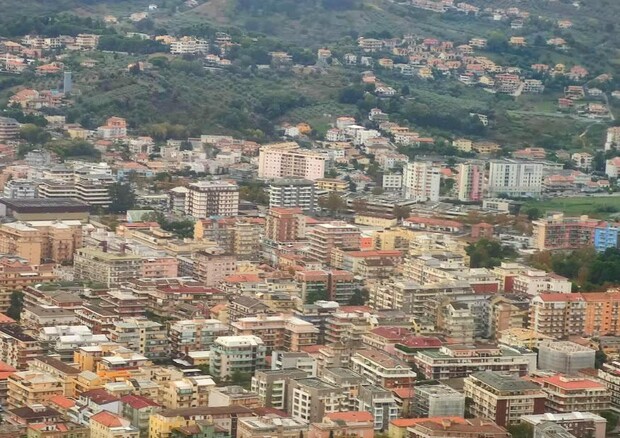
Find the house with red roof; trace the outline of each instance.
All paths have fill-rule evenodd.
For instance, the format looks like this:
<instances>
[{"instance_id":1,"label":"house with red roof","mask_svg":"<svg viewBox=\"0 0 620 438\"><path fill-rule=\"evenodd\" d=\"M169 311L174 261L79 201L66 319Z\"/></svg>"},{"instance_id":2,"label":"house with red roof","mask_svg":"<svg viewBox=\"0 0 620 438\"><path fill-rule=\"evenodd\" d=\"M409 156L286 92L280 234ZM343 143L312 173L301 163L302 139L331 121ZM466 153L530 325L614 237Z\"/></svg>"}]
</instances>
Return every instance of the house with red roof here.
<instances>
[{"instance_id":1,"label":"house with red roof","mask_svg":"<svg viewBox=\"0 0 620 438\"><path fill-rule=\"evenodd\" d=\"M106 411L102 411L92 416L89 423L91 431L90 438L139 438L140 433L138 429L132 426L129 420L116 414Z\"/></svg>"},{"instance_id":2,"label":"house with red roof","mask_svg":"<svg viewBox=\"0 0 620 438\"><path fill-rule=\"evenodd\" d=\"M122 416L127 419L129 419L131 425L139 430L141 438L148 438L149 420L150 416L161 411L162 407L154 401L146 397L139 395L126 395L120 399L122 406Z\"/></svg>"},{"instance_id":3,"label":"house with red roof","mask_svg":"<svg viewBox=\"0 0 620 438\"><path fill-rule=\"evenodd\" d=\"M326 414L321 423L311 423L307 438L328 438L345 430L348 437L371 438L374 436L374 423L373 416L370 412L364 411L346 411L342 412L337 412Z\"/></svg>"}]
</instances>

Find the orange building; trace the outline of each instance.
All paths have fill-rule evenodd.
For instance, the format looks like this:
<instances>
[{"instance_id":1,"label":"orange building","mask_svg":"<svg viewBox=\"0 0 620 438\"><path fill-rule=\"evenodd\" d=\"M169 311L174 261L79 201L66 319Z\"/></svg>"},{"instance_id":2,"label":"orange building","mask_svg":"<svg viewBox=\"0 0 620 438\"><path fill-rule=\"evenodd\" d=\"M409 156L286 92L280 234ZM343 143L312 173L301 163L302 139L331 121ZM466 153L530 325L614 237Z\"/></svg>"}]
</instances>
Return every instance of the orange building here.
<instances>
[{"instance_id":1,"label":"orange building","mask_svg":"<svg viewBox=\"0 0 620 438\"><path fill-rule=\"evenodd\" d=\"M611 293L586 293L581 295L586 304L585 312L584 333L587 336L602 336L607 335L620 336L620 320L619 316L620 306L620 292L615 292Z\"/></svg>"}]
</instances>

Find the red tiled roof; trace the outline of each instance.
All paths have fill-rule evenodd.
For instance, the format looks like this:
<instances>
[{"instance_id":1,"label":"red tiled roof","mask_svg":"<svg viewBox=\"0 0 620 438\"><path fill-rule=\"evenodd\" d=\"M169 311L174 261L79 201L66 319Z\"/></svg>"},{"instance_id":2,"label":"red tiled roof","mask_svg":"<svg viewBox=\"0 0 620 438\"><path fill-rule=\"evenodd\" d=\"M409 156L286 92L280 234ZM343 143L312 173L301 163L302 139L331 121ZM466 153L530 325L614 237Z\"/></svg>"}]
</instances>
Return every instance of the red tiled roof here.
<instances>
[{"instance_id":1,"label":"red tiled roof","mask_svg":"<svg viewBox=\"0 0 620 438\"><path fill-rule=\"evenodd\" d=\"M429 421L431 422L435 422L440 424L447 420L454 423L458 423L465 424L466 420L460 417L432 417L428 418L400 418L392 420L391 423L395 426L401 428L410 427L420 423Z\"/></svg>"},{"instance_id":2,"label":"red tiled roof","mask_svg":"<svg viewBox=\"0 0 620 438\"><path fill-rule=\"evenodd\" d=\"M91 420L95 421L107 427L119 427L123 426L122 418L116 415L106 411L102 411L92 416Z\"/></svg>"},{"instance_id":3,"label":"red tiled roof","mask_svg":"<svg viewBox=\"0 0 620 438\"><path fill-rule=\"evenodd\" d=\"M581 301L584 299L582 294L578 293L541 293L539 296L543 301L548 302L552 302L557 301L561 302L576 301Z\"/></svg>"},{"instance_id":4,"label":"red tiled roof","mask_svg":"<svg viewBox=\"0 0 620 438\"><path fill-rule=\"evenodd\" d=\"M557 374L553 376L532 379L535 381L541 383L545 383L556 386L563 389L568 390L602 389L606 389L605 385L593 380L584 378L565 378L562 374Z\"/></svg>"},{"instance_id":5,"label":"red tiled roof","mask_svg":"<svg viewBox=\"0 0 620 438\"><path fill-rule=\"evenodd\" d=\"M57 395L50 398L49 402L56 405L61 408L65 409L69 409L76 405L75 401L64 396L60 395Z\"/></svg>"},{"instance_id":6,"label":"red tiled roof","mask_svg":"<svg viewBox=\"0 0 620 438\"><path fill-rule=\"evenodd\" d=\"M343 412L335 412L327 414L325 416L331 420L337 421L337 420L349 422L373 422L373 416L370 412L364 411L345 411Z\"/></svg>"},{"instance_id":7,"label":"red tiled roof","mask_svg":"<svg viewBox=\"0 0 620 438\"><path fill-rule=\"evenodd\" d=\"M8 316L2 313L0 313L0 324L14 324L16 321Z\"/></svg>"},{"instance_id":8,"label":"red tiled roof","mask_svg":"<svg viewBox=\"0 0 620 438\"><path fill-rule=\"evenodd\" d=\"M145 408L151 406L160 406L156 402L146 397L138 395L126 395L120 399L122 403L130 406L135 409L140 409Z\"/></svg>"},{"instance_id":9,"label":"red tiled roof","mask_svg":"<svg viewBox=\"0 0 620 438\"><path fill-rule=\"evenodd\" d=\"M103 389L94 389L82 393L81 396L90 399L93 403L101 405L114 402L120 399Z\"/></svg>"}]
</instances>

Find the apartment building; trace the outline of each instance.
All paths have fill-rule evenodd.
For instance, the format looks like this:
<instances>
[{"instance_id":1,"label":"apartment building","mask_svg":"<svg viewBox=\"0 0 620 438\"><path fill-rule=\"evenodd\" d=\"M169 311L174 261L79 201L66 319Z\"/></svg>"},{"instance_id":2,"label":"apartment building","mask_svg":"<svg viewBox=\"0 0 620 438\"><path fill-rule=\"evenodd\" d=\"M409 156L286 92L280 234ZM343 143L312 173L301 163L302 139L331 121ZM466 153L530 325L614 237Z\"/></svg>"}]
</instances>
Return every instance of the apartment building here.
<instances>
[{"instance_id":1,"label":"apartment building","mask_svg":"<svg viewBox=\"0 0 620 438\"><path fill-rule=\"evenodd\" d=\"M539 344L538 367L543 370L548 370L567 375L574 375L578 374L579 370L595 367L595 350L589 347L580 345L576 343L568 341L563 341L545 340Z\"/></svg>"},{"instance_id":2,"label":"apartment building","mask_svg":"<svg viewBox=\"0 0 620 438\"><path fill-rule=\"evenodd\" d=\"M207 406L210 392L215 388L215 383L211 377L206 375L195 375L188 377L170 376L170 380L165 380L160 386L158 393L158 400L159 404L168 409L188 409L199 406Z\"/></svg>"},{"instance_id":3,"label":"apartment building","mask_svg":"<svg viewBox=\"0 0 620 438\"><path fill-rule=\"evenodd\" d=\"M187 54L208 53L209 47L208 41L194 38L186 36L171 41L170 46L170 52L173 54Z\"/></svg>"},{"instance_id":4,"label":"apartment building","mask_svg":"<svg viewBox=\"0 0 620 438\"><path fill-rule=\"evenodd\" d=\"M315 192L315 186L313 181L307 179L297 178L284 178L274 180L269 183L269 204L270 208L276 207L283 208L299 208L305 211L314 211L317 206L317 200Z\"/></svg>"},{"instance_id":5,"label":"apartment building","mask_svg":"<svg viewBox=\"0 0 620 438\"><path fill-rule=\"evenodd\" d=\"M222 216L226 217L238 215L239 207L239 187L235 184L224 181L214 180L212 181L200 181L189 185L189 191L186 196L185 203L185 213L196 218L206 218L212 216Z\"/></svg>"},{"instance_id":6,"label":"apartment building","mask_svg":"<svg viewBox=\"0 0 620 438\"><path fill-rule=\"evenodd\" d=\"M365 378L368 383L385 388L390 388L407 387L413 384L416 378L416 373L412 371L410 366L405 362L395 358L384 352L377 350L367 349L365 350L358 350L351 358L350 366L352 370Z\"/></svg>"},{"instance_id":7,"label":"apartment building","mask_svg":"<svg viewBox=\"0 0 620 438\"><path fill-rule=\"evenodd\" d=\"M332 271L314 270L304 270L295 273L295 280L299 289L299 293L304 303L308 296L314 294L326 294L327 299L342 304L348 304L351 298L360 285L359 279L355 278L352 273L346 271L330 270Z\"/></svg>"},{"instance_id":8,"label":"apartment building","mask_svg":"<svg viewBox=\"0 0 620 438\"><path fill-rule=\"evenodd\" d=\"M483 164L467 163L462 163L458 165L458 199L464 202L481 201L483 196L484 180L485 169Z\"/></svg>"},{"instance_id":9,"label":"apartment building","mask_svg":"<svg viewBox=\"0 0 620 438\"><path fill-rule=\"evenodd\" d=\"M111 117L106 120L106 124L97 128L97 134L104 139L114 140L117 139L123 139L127 137L127 123L125 119L118 117Z\"/></svg>"},{"instance_id":10,"label":"apartment building","mask_svg":"<svg viewBox=\"0 0 620 438\"><path fill-rule=\"evenodd\" d=\"M259 400L262 406L269 408L273 408L281 410L287 410L286 397L288 385L294 380L303 379L309 377L305 371L296 368L293 369L257 370L252 377L251 386L251 391L258 394Z\"/></svg>"},{"instance_id":11,"label":"apartment building","mask_svg":"<svg viewBox=\"0 0 620 438\"><path fill-rule=\"evenodd\" d=\"M307 434L308 430L308 424L304 422L290 418L284 418L277 416L263 416L255 418L244 418L239 421L237 433L237 438L264 438L268 437L277 438L297 438L301 435Z\"/></svg>"},{"instance_id":12,"label":"apartment building","mask_svg":"<svg viewBox=\"0 0 620 438\"><path fill-rule=\"evenodd\" d=\"M250 317L240 318L230 324L235 335L240 336L245 336L254 335L259 337L263 342L268 352L275 350L283 350L292 352L296 352L301 350L305 347L316 345L317 337L319 330L312 324L297 317L285 315L270 316L264 315L260 315L255 317Z\"/></svg>"},{"instance_id":13,"label":"apartment building","mask_svg":"<svg viewBox=\"0 0 620 438\"><path fill-rule=\"evenodd\" d=\"M318 190L332 192L345 192L349 190L349 185L348 181L340 179L330 178L320 178L315 181L315 185Z\"/></svg>"},{"instance_id":14,"label":"apartment building","mask_svg":"<svg viewBox=\"0 0 620 438\"><path fill-rule=\"evenodd\" d=\"M18 256L28 260L31 264L52 263L60 264L73 262L73 253L82 246L82 222L76 221L35 221L27 223L17 222L2 224L0 228L0 252Z\"/></svg>"},{"instance_id":15,"label":"apartment building","mask_svg":"<svg viewBox=\"0 0 620 438\"><path fill-rule=\"evenodd\" d=\"M235 223L233 237L233 246L232 251L239 260L257 260L260 252L262 240L262 236L264 232L264 222L262 219L257 221L238 221Z\"/></svg>"},{"instance_id":16,"label":"apartment building","mask_svg":"<svg viewBox=\"0 0 620 438\"><path fill-rule=\"evenodd\" d=\"M109 335L109 340L144 355L150 359L160 359L169 357L168 341L166 329L163 325L145 318L124 318L123 320L114 322L114 326Z\"/></svg>"},{"instance_id":17,"label":"apartment building","mask_svg":"<svg viewBox=\"0 0 620 438\"><path fill-rule=\"evenodd\" d=\"M150 416L161 411L162 407L152 400L146 397L139 395L128 395L121 397L122 410L121 413L123 417L129 419L131 425L139 430L141 438L148 438L149 420Z\"/></svg>"},{"instance_id":18,"label":"apartment building","mask_svg":"<svg viewBox=\"0 0 620 438\"><path fill-rule=\"evenodd\" d=\"M248 335L250 336L225 336L215 339L210 351L210 368L211 374L219 378L225 378L237 372L246 373L253 373L257 370L266 367L266 355L267 349L261 339L256 336Z\"/></svg>"},{"instance_id":19,"label":"apartment building","mask_svg":"<svg viewBox=\"0 0 620 438\"><path fill-rule=\"evenodd\" d=\"M569 279L553 273L549 273L542 270L532 269L528 269L521 272L512 278L512 288L514 293L521 294L525 294L531 296L535 296L544 293L559 293L570 294L572 290L572 283Z\"/></svg>"},{"instance_id":20,"label":"apartment building","mask_svg":"<svg viewBox=\"0 0 620 438\"><path fill-rule=\"evenodd\" d=\"M465 394L443 384L436 385L417 385L412 389L413 397L411 404L410 412L403 412L403 414L409 414L417 418L448 417L463 417L465 410Z\"/></svg>"},{"instance_id":21,"label":"apartment building","mask_svg":"<svg viewBox=\"0 0 620 438\"><path fill-rule=\"evenodd\" d=\"M528 161L508 160L491 160L486 196L492 198L498 197L501 194L513 197L540 197L542 190L543 164Z\"/></svg>"},{"instance_id":22,"label":"apartment building","mask_svg":"<svg viewBox=\"0 0 620 438\"><path fill-rule=\"evenodd\" d=\"M8 198L33 199L37 196L37 182L25 179L13 179L6 182L4 186L3 193L3 197Z\"/></svg>"},{"instance_id":23,"label":"apartment building","mask_svg":"<svg viewBox=\"0 0 620 438\"><path fill-rule=\"evenodd\" d=\"M533 378L532 380L539 384L541 388L546 394L546 411L554 413L587 412L597 413L604 411L610 408L611 398L611 393L603 383L590 379L582 377L572 377L556 374L557 375Z\"/></svg>"},{"instance_id":24,"label":"apartment building","mask_svg":"<svg viewBox=\"0 0 620 438\"><path fill-rule=\"evenodd\" d=\"M39 356L45 354L38 340L25 333L22 327L16 325L4 324L0 324L0 361L1 361L19 370L25 370L28 366L28 362Z\"/></svg>"},{"instance_id":25,"label":"apartment building","mask_svg":"<svg viewBox=\"0 0 620 438\"><path fill-rule=\"evenodd\" d=\"M423 202L430 201L435 202L439 200L439 194L441 178L440 167L430 162L411 162L404 168L403 179L404 194L407 199L411 199L417 202Z\"/></svg>"},{"instance_id":26,"label":"apartment building","mask_svg":"<svg viewBox=\"0 0 620 438\"><path fill-rule=\"evenodd\" d=\"M472 400L468 407L469 414L475 417L490 419L500 426L508 426L519 424L521 416L544 413L546 396L537 384L511 375L498 372L476 372L464 379L464 395Z\"/></svg>"},{"instance_id":27,"label":"apartment building","mask_svg":"<svg viewBox=\"0 0 620 438\"><path fill-rule=\"evenodd\" d=\"M332 249L336 248L345 249L359 249L360 245L361 233L358 227L342 222L334 221L329 223L319 224L311 229L306 235L309 243L308 256L323 263L327 264L331 263Z\"/></svg>"},{"instance_id":28,"label":"apartment building","mask_svg":"<svg viewBox=\"0 0 620 438\"><path fill-rule=\"evenodd\" d=\"M229 335L229 327L216 319L194 319L192 320L183 320L175 322L169 326L170 354L174 357L186 356L189 352L209 350L217 337Z\"/></svg>"},{"instance_id":29,"label":"apartment building","mask_svg":"<svg viewBox=\"0 0 620 438\"><path fill-rule=\"evenodd\" d=\"M237 438L238 425L239 419L254 417L254 413L251 409L240 406L217 407L199 406L199 407L176 409L167 409L151 416L149 424L149 438L173 438L173 431L178 428L191 427L208 421L216 427L224 431L232 438Z\"/></svg>"},{"instance_id":30,"label":"apartment building","mask_svg":"<svg viewBox=\"0 0 620 438\"><path fill-rule=\"evenodd\" d=\"M214 254L204 251L199 251L193 254L193 277L208 287L214 287L219 285L226 277L235 273L237 268L236 265L236 256L228 254Z\"/></svg>"},{"instance_id":31,"label":"apartment building","mask_svg":"<svg viewBox=\"0 0 620 438\"><path fill-rule=\"evenodd\" d=\"M270 208L267 213L265 227L265 238L274 242L290 242L298 240L305 236L306 230L306 218L302 213L301 209L281 208Z\"/></svg>"},{"instance_id":32,"label":"apartment building","mask_svg":"<svg viewBox=\"0 0 620 438\"><path fill-rule=\"evenodd\" d=\"M524 329L528 321L530 304L529 299L522 298L512 295L498 295L488 298L487 336L492 337L496 337L508 330L517 330Z\"/></svg>"},{"instance_id":33,"label":"apartment building","mask_svg":"<svg viewBox=\"0 0 620 438\"><path fill-rule=\"evenodd\" d=\"M340 389L317 378L304 378L290 381L287 390L287 412L293 419L309 423L316 422L320 422L326 414L340 411L342 403L344 402L345 396Z\"/></svg>"},{"instance_id":34,"label":"apartment building","mask_svg":"<svg viewBox=\"0 0 620 438\"><path fill-rule=\"evenodd\" d=\"M32 423L27 426L27 438L89 438L90 434L90 431L87 426L77 424L69 421L70 422L61 422L52 424L43 422L39 423Z\"/></svg>"},{"instance_id":35,"label":"apartment building","mask_svg":"<svg viewBox=\"0 0 620 438\"><path fill-rule=\"evenodd\" d=\"M452 378L466 377L473 372L480 371L498 371L507 372L516 376L525 376L531 371L536 369L536 353L529 351L520 351L506 346L484 345L475 345L465 346L454 345L450 346L443 346L438 350L420 350L412 360L424 376L428 379L444 380Z\"/></svg>"},{"instance_id":36,"label":"apartment building","mask_svg":"<svg viewBox=\"0 0 620 438\"><path fill-rule=\"evenodd\" d=\"M5 141L14 139L18 137L20 132L20 124L15 119L11 118L4 117L0 117L0 141Z\"/></svg>"},{"instance_id":37,"label":"apartment building","mask_svg":"<svg viewBox=\"0 0 620 438\"><path fill-rule=\"evenodd\" d=\"M596 336L609 335L620 336L620 323L618 318L620 307L620 293L614 292L606 293L593 293L581 294L586 303L584 332L586 336Z\"/></svg>"},{"instance_id":38,"label":"apartment building","mask_svg":"<svg viewBox=\"0 0 620 438\"><path fill-rule=\"evenodd\" d=\"M555 425L563 429L561 436L569 437L566 433L572 434L572 436L579 437L589 436L593 438L605 438L606 434L606 426L607 420L599 415L588 412L574 412L570 413L562 413L560 414L548 413L536 415L526 415L521 418L522 424L529 424L535 431L537 427L550 424ZM541 438L559 436L555 434L542 435L541 433Z\"/></svg>"},{"instance_id":39,"label":"apartment building","mask_svg":"<svg viewBox=\"0 0 620 438\"><path fill-rule=\"evenodd\" d=\"M597 376L599 381L603 382L609 391L611 396L610 401L610 408L616 412L620 412L620 361L609 361L611 362L604 363L598 372Z\"/></svg>"},{"instance_id":40,"label":"apartment building","mask_svg":"<svg viewBox=\"0 0 620 438\"><path fill-rule=\"evenodd\" d=\"M606 241L601 238L600 233L608 228L608 223L590 218L586 215L575 217L567 217L562 213L557 213L540 219L533 222L533 237L535 246L539 251L548 250L564 250L577 249L587 246L593 246L595 243L595 235L598 229L599 235L597 250L601 251L609 247L616 247L618 242L613 242L608 246Z\"/></svg>"},{"instance_id":41,"label":"apartment building","mask_svg":"<svg viewBox=\"0 0 620 438\"><path fill-rule=\"evenodd\" d=\"M512 436L505 428L487 420L483 419L467 419L465 420L452 418L446 419L430 419L421 421L415 424L407 430L409 438L443 438L447 436L463 438L478 438L482 436L486 438L508 438ZM437 5L437 3L433 2L427 5ZM423 0L413 0L420 3Z\"/></svg>"},{"instance_id":42,"label":"apartment building","mask_svg":"<svg viewBox=\"0 0 620 438\"><path fill-rule=\"evenodd\" d=\"M534 297L531 301L530 310L530 328L539 333L558 339L562 339L574 335L582 335L584 331L586 303L581 294L544 293Z\"/></svg>"},{"instance_id":43,"label":"apartment building","mask_svg":"<svg viewBox=\"0 0 620 438\"><path fill-rule=\"evenodd\" d=\"M314 181L324 177L326 156L313 151L301 149L297 143L293 142L266 145L261 147L259 153L258 177L264 179L293 177L302 178Z\"/></svg>"},{"instance_id":44,"label":"apartment building","mask_svg":"<svg viewBox=\"0 0 620 438\"><path fill-rule=\"evenodd\" d=\"M360 385L359 392L356 398L357 404L357 411L366 412L370 412L373 418L373 427L376 431L387 430L391 421L397 419L399 414L399 409L393 394L389 389L374 385Z\"/></svg>"},{"instance_id":45,"label":"apartment building","mask_svg":"<svg viewBox=\"0 0 620 438\"><path fill-rule=\"evenodd\" d=\"M99 40L99 35L91 34L82 34L77 35L75 39L75 45L81 50L93 50L97 47Z\"/></svg>"},{"instance_id":46,"label":"apartment building","mask_svg":"<svg viewBox=\"0 0 620 438\"><path fill-rule=\"evenodd\" d=\"M8 379L7 386L7 404L10 409L19 408L25 406L31 406L45 404L51 398L58 395L65 395L65 382L61 379L45 372L37 371L21 371L13 373Z\"/></svg>"},{"instance_id":47,"label":"apartment building","mask_svg":"<svg viewBox=\"0 0 620 438\"><path fill-rule=\"evenodd\" d=\"M108 287L117 286L130 280L140 277L142 266L142 257L137 255L125 253L116 253L108 252L106 248L86 247L78 250L74 257L74 263L75 277L78 279L88 280L104 284Z\"/></svg>"}]
</instances>

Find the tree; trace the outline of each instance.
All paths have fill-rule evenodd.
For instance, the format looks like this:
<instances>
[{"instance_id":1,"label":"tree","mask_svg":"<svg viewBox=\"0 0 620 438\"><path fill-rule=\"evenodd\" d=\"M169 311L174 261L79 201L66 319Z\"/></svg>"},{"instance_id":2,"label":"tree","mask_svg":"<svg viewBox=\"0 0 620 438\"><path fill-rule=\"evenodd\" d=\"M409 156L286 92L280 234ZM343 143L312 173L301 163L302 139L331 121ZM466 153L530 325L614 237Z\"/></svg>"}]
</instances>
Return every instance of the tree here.
<instances>
[{"instance_id":1,"label":"tree","mask_svg":"<svg viewBox=\"0 0 620 438\"><path fill-rule=\"evenodd\" d=\"M502 246L497 240L481 239L475 243L469 245L466 249L467 254L470 256L470 266L473 268L489 268L499 266L504 259L515 257L517 252L511 247L507 246Z\"/></svg>"},{"instance_id":2,"label":"tree","mask_svg":"<svg viewBox=\"0 0 620 438\"><path fill-rule=\"evenodd\" d=\"M596 351L595 356L595 368L597 369L601 369L603 365L607 360L607 356L604 351L600 348Z\"/></svg>"},{"instance_id":3,"label":"tree","mask_svg":"<svg viewBox=\"0 0 620 438\"><path fill-rule=\"evenodd\" d=\"M530 221L539 219L542 215L542 213L539 208L534 207L532 207L526 210L526 212L527 216Z\"/></svg>"},{"instance_id":4,"label":"tree","mask_svg":"<svg viewBox=\"0 0 620 438\"><path fill-rule=\"evenodd\" d=\"M20 131L20 137L30 143L35 144L43 144L47 142L51 139L51 135L42 128L32 123L28 123L21 126Z\"/></svg>"},{"instance_id":5,"label":"tree","mask_svg":"<svg viewBox=\"0 0 620 438\"><path fill-rule=\"evenodd\" d=\"M352 203L352 207L354 211L358 214L362 214L367 212L368 210L368 202L364 199L354 199Z\"/></svg>"},{"instance_id":6,"label":"tree","mask_svg":"<svg viewBox=\"0 0 620 438\"><path fill-rule=\"evenodd\" d=\"M311 290L311 291L307 293L306 298L306 303L309 304L313 304L318 301L324 301L328 299L329 297L326 289L322 288L320 289Z\"/></svg>"},{"instance_id":7,"label":"tree","mask_svg":"<svg viewBox=\"0 0 620 438\"><path fill-rule=\"evenodd\" d=\"M125 213L135 205L136 199L134 191L129 184L115 183L110 186L109 191L111 203L109 207L109 211L115 213Z\"/></svg>"},{"instance_id":8,"label":"tree","mask_svg":"<svg viewBox=\"0 0 620 438\"><path fill-rule=\"evenodd\" d=\"M513 438L533 438L534 432L532 426L527 423L523 422L517 425L511 425L506 428L510 433Z\"/></svg>"},{"instance_id":9,"label":"tree","mask_svg":"<svg viewBox=\"0 0 620 438\"><path fill-rule=\"evenodd\" d=\"M607 420L606 427L606 432L609 433L615 430L618 424L619 419L618 415L613 412L609 411L604 411L598 414Z\"/></svg>"},{"instance_id":10,"label":"tree","mask_svg":"<svg viewBox=\"0 0 620 438\"><path fill-rule=\"evenodd\" d=\"M405 206L395 205L393 209L392 213L398 220L402 220L409 217L411 213L411 209L409 206Z\"/></svg>"},{"instance_id":11,"label":"tree","mask_svg":"<svg viewBox=\"0 0 620 438\"><path fill-rule=\"evenodd\" d=\"M19 291L13 291L10 298L10 305L8 309L6 314L11 318L17 321L20 320L21 314L23 307L23 292Z\"/></svg>"},{"instance_id":12,"label":"tree","mask_svg":"<svg viewBox=\"0 0 620 438\"><path fill-rule=\"evenodd\" d=\"M319 199L319 205L322 209L326 209L332 214L341 213L346 207L346 203L344 199L339 195L335 192L331 192L327 197L323 197Z\"/></svg>"},{"instance_id":13,"label":"tree","mask_svg":"<svg viewBox=\"0 0 620 438\"><path fill-rule=\"evenodd\" d=\"M366 301L368 297L368 291L364 289L360 288L356 288L355 292L354 293L351 297L348 303L349 305L356 306L360 306L365 305Z\"/></svg>"}]
</instances>

